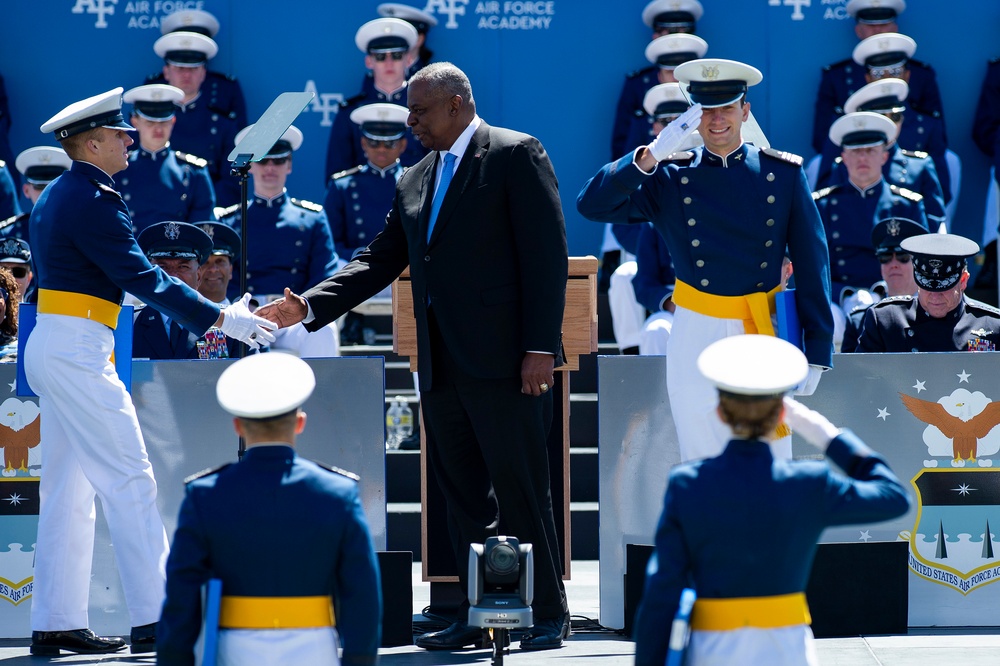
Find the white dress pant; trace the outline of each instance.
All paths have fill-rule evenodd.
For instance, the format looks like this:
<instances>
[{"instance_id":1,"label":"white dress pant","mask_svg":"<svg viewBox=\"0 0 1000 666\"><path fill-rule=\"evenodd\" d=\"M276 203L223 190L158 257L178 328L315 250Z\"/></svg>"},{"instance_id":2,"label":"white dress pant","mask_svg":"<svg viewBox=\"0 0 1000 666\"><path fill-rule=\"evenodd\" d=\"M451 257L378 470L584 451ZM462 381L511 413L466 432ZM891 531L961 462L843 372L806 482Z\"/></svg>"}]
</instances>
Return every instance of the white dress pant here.
<instances>
[{"instance_id":1,"label":"white dress pant","mask_svg":"<svg viewBox=\"0 0 1000 666\"><path fill-rule=\"evenodd\" d=\"M818 666L813 635L808 625L798 625L772 629L749 628L726 631L693 631L685 660L686 666Z\"/></svg>"},{"instance_id":2,"label":"white dress pant","mask_svg":"<svg viewBox=\"0 0 1000 666\"><path fill-rule=\"evenodd\" d=\"M26 345L25 358L27 380L40 397L42 466L40 480L40 506L31 615L32 629L39 632L88 628L88 603L96 517L95 495L99 496L108 523L132 627L157 622L163 602L168 539L156 506L156 485L132 401L109 359L113 346L113 331L98 322L69 316L40 314Z\"/></svg>"},{"instance_id":3,"label":"white dress pant","mask_svg":"<svg viewBox=\"0 0 1000 666\"><path fill-rule=\"evenodd\" d=\"M645 308L637 302L632 285L632 280L636 273L637 265L633 259L620 264L612 274L610 278L608 293L609 305L615 339L619 349L639 346L641 333L646 314Z\"/></svg>"},{"instance_id":4,"label":"white dress pant","mask_svg":"<svg viewBox=\"0 0 1000 666\"><path fill-rule=\"evenodd\" d=\"M732 436L732 432L720 419L716 411L718 404L718 390L698 371L697 360L702 351L715 341L745 332L742 320L722 319L708 316L677 306L674 313L673 324L667 347L667 385L672 415L676 427L682 462L720 455ZM776 457L791 458L791 436L772 442L772 449Z\"/></svg>"},{"instance_id":5,"label":"white dress pant","mask_svg":"<svg viewBox=\"0 0 1000 666\"><path fill-rule=\"evenodd\" d=\"M219 631L218 666L287 666L294 665L339 666L338 647L338 637L335 629L331 627L308 629L245 630L227 629Z\"/></svg>"},{"instance_id":6,"label":"white dress pant","mask_svg":"<svg viewBox=\"0 0 1000 666\"><path fill-rule=\"evenodd\" d=\"M673 312L661 311L652 314L644 322L640 336L639 349L640 355L665 355L673 326Z\"/></svg>"}]
</instances>

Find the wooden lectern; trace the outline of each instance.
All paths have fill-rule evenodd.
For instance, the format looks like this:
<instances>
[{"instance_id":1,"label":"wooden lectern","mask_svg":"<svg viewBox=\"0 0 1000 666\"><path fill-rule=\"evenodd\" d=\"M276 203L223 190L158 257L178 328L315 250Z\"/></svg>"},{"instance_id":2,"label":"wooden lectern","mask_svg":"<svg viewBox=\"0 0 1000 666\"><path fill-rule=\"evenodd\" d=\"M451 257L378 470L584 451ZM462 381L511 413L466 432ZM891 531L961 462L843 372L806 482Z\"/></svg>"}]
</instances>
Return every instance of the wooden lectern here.
<instances>
[{"instance_id":1,"label":"wooden lectern","mask_svg":"<svg viewBox=\"0 0 1000 666\"><path fill-rule=\"evenodd\" d=\"M566 363L557 370L554 403L553 426L548 445L553 506L564 565L565 577L569 577L571 556L570 549L569 424L570 390L569 371L579 369L579 356L598 351L597 322L597 280L598 260L592 256L569 258L569 266L562 334ZM421 553L423 580L434 582L457 582L457 571L448 536L444 500L433 477L428 474L425 436L421 417ZM409 357L411 370L418 371L416 332L408 267L395 282L392 289L393 349L396 354Z\"/></svg>"}]
</instances>

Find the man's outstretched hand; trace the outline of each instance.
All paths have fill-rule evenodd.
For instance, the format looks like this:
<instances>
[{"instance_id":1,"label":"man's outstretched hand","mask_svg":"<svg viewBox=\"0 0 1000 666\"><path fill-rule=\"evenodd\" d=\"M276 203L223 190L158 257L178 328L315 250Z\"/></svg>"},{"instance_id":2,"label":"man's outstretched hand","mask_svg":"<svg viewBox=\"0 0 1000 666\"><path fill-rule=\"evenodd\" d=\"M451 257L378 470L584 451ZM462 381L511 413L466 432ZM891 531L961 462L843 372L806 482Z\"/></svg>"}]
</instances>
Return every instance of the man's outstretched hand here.
<instances>
[{"instance_id":1,"label":"man's outstretched hand","mask_svg":"<svg viewBox=\"0 0 1000 666\"><path fill-rule=\"evenodd\" d=\"M286 328L302 321L308 315L308 306L306 300L289 289L285 288L283 297L259 308L253 313L257 316L264 318L276 324L281 328Z\"/></svg>"}]
</instances>

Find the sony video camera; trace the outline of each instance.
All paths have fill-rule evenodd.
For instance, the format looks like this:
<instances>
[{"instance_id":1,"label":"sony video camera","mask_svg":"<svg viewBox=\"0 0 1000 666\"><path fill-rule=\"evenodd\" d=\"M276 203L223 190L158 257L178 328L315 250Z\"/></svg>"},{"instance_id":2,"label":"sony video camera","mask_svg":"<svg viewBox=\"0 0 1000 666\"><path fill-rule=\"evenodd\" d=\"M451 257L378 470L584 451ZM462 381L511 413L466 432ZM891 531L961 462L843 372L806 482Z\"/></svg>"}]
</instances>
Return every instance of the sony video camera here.
<instances>
[{"instance_id":1,"label":"sony video camera","mask_svg":"<svg viewBox=\"0 0 1000 666\"><path fill-rule=\"evenodd\" d=\"M532 545L520 544L515 537L496 536L487 538L484 544L470 544L468 591L470 605L468 616L468 625L490 629L524 629L533 625L532 608L534 575Z\"/></svg>"}]
</instances>

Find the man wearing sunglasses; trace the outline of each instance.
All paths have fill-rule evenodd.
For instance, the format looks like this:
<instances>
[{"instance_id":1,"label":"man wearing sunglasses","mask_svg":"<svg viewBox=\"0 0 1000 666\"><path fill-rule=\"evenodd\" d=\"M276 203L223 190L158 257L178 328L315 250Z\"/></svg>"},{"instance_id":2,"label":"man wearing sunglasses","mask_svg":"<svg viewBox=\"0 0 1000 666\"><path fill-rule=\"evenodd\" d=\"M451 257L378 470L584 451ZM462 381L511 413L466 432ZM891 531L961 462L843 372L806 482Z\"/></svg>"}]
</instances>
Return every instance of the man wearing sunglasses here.
<instances>
[{"instance_id":1,"label":"man wearing sunglasses","mask_svg":"<svg viewBox=\"0 0 1000 666\"><path fill-rule=\"evenodd\" d=\"M848 97L865 85L867 71L863 61L852 57L827 66L823 69L815 106L813 141L812 145L817 152L822 152L828 128L844 110L844 104ZM860 41L875 35L898 32L897 18L906 8L906 0L849 0L845 10L856 20L855 33ZM905 64L905 79L910 85L909 105L922 113L942 117L943 107L934 69L930 65L911 58Z\"/></svg>"},{"instance_id":2,"label":"man wearing sunglasses","mask_svg":"<svg viewBox=\"0 0 1000 666\"><path fill-rule=\"evenodd\" d=\"M865 313L857 349L861 353L892 352L995 351L1000 340L1000 310L965 296L969 278L968 259L979 252L978 244L966 238L950 234L923 234L903 240L899 245L902 251L911 255L917 296L900 296L888 298L873 306Z\"/></svg>"},{"instance_id":3,"label":"man wearing sunglasses","mask_svg":"<svg viewBox=\"0 0 1000 666\"><path fill-rule=\"evenodd\" d=\"M37 146L25 150L16 157L15 166L23 178L22 193L34 206L48 184L70 167L72 161L63 149L46 146ZM0 222L0 232L4 237L22 239L29 242L29 225L30 209ZM22 286L22 296L25 294Z\"/></svg>"},{"instance_id":4,"label":"man wearing sunglasses","mask_svg":"<svg viewBox=\"0 0 1000 666\"><path fill-rule=\"evenodd\" d=\"M394 104L379 103L362 106L351 112L350 119L360 128L362 149L367 160L365 164L334 174L328 188L324 208L328 215L337 255L348 261L364 249L384 227L386 215L392 206L396 185L404 170L399 159L408 143L405 137L408 108ZM365 341L364 316L353 311L348 313L340 336L342 344L361 344ZM384 292L389 295L388 287Z\"/></svg>"},{"instance_id":5,"label":"man wearing sunglasses","mask_svg":"<svg viewBox=\"0 0 1000 666\"><path fill-rule=\"evenodd\" d=\"M240 208L238 204L220 211L220 220L238 232L245 230L247 243L246 272L248 290L259 300L273 294L281 294L285 286L302 290L331 276L337 267L337 258L326 214L321 205L290 197L286 189L287 180L292 171L292 155L303 143L303 133L293 125L288 128L263 159L251 164L253 196L248 206L246 225L240 225ZM236 143L240 142L253 125L249 125L236 136Z\"/></svg>"},{"instance_id":6,"label":"man wearing sunglasses","mask_svg":"<svg viewBox=\"0 0 1000 666\"><path fill-rule=\"evenodd\" d=\"M886 183L882 169L889 156L887 145L896 138L896 125L883 115L869 112L858 112L841 116L829 130L829 139L841 149L841 157L847 172L846 182L816 191L813 196L823 221L829 247L831 276L835 303L839 303L846 288L852 293L877 281L881 278L871 247L871 232L878 220L890 217L901 217L913 220L927 230L927 222L921 194Z\"/></svg>"},{"instance_id":7,"label":"man wearing sunglasses","mask_svg":"<svg viewBox=\"0 0 1000 666\"><path fill-rule=\"evenodd\" d=\"M928 231L912 220L904 218L893 217L881 220L872 231L872 244L879 262L882 280L872 286L869 291L875 303L884 298L899 296L912 296L918 290L913 275L912 255L902 249L900 245L903 240L926 233ZM841 352L848 353L856 351L864 314L874 303L870 302L857 305L848 312Z\"/></svg>"},{"instance_id":8,"label":"man wearing sunglasses","mask_svg":"<svg viewBox=\"0 0 1000 666\"><path fill-rule=\"evenodd\" d=\"M325 177L327 181L332 175L358 166L366 162L361 143L362 135L359 126L351 120L351 112L363 106L376 103L406 104L407 74L412 61L411 49L417 43L418 31L408 22L398 18L381 18L365 23L355 34L355 44L365 55L365 65L371 74L371 84L365 83L360 93L342 103L331 129L327 153ZM412 166L426 155L427 151L417 142L411 142L401 156L402 166Z\"/></svg>"}]
</instances>

